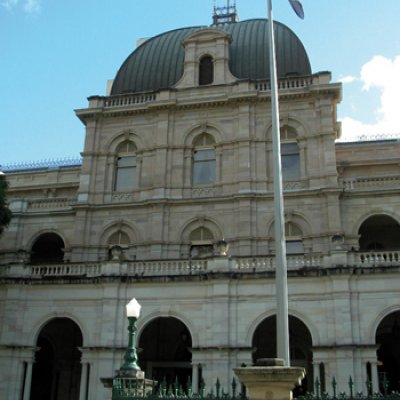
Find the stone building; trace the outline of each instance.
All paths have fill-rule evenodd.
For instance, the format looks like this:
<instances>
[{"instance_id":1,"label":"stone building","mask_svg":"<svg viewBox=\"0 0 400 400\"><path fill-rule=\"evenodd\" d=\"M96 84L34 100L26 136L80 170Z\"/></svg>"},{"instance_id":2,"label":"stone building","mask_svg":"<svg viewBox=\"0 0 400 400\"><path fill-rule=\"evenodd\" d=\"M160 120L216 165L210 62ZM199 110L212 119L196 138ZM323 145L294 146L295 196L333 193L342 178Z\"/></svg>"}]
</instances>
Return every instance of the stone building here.
<instances>
[{"instance_id":1,"label":"stone building","mask_svg":"<svg viewBox=\"0 0 400 400\"><path fill-rule=\"evenodd\" d=\"M258 19L239 22L234 18L230 22L180 29L160 34L141 44L123 63L106 96L91 96L87 108L75 111L87 130L81 162L50 165L15 166L3 169L10 183L9 202L15 218L0 240L0 398L5 400L72 399L106 399L108 394L99 379L112 376L119 367L128 336L124 305L134 296L143 306L138 326L139 363L149 378L176 377L184 384L190 376L196 389L201 378L211 386L218 376L225 388L233 377L232 367L252 364L255 358L275 356L275 280L271 111L266 20ZM317 377L325 387L334 376L343 387L351 375L360 391L369 377L376 391L385 373L395 389L399 380L400 266L400 143L398 139L351 143L335 143L341 132L335 109L341 98L341 84L331 82L330 72L313 72L304 45L286 25L275 24L280 98L281 143L288 270L290 350L292 364L307 368L306 388L311 389Z\"/></svg>"}]
</instances>

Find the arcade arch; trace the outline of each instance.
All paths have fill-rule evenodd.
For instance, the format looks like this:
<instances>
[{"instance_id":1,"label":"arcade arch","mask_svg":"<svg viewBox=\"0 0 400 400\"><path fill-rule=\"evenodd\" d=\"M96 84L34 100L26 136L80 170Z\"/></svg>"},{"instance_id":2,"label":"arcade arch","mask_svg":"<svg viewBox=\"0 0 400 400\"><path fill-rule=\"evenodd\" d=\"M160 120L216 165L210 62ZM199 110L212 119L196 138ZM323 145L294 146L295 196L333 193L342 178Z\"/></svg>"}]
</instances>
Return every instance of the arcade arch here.
<instances>
[{"instance_id":1,"label":"arcade arch","mask_svg":"<svg viewBox=\"0 0 400 400\"><path fill-rule=\"evenodd\" d=\"M192 369L191 362L192 356L189 349L192 347L192 338L188 327L181 321L174 317L158 317L149 322L144 328L140 334L139 342L139 364L141 369L145 371L145 375L161 383L165 378L168 383L174 383L176 378L184 388L188 381L192 376Z\"/></svg>"},{"instance_id":2,"label":"arcade arch","mask_svg":"<svg viewBox=\"0 0 400 400\"><path fill-rule=\"evenodd\" d=\"M302 381L301 389L305 391L312 391L313 385L313 367L312 362L313 358L312 347L312 337L310 332L306 325L298 318L294 316L289 316L289 324L290 358L292 366L304 367L306 370L306 378ZM255 350L253 354L253 362L261 358L276 358L276 316L273 315L260 322L253 335L252 341L252 345Z\"/></svg>"},{"instance_id":3,"label":"arcade arch","mask_svg":"<svg viewBox=\"0 0 400 400\"><path fill-rule=\"evenodd\" d=\"M389 391L400 391L400 311L394 311L381 320L376 331L375 339L377 346L378 372L379 380L382 389L384 378L389 382Z\"/></svg>"},{"instance_id":4,"label":"arcade arch","mask_svg":"<svg viewBox=\"0 0 400 400\"><path fill-rule=\"evenodd\" d=\"M39 349L35 356L35 363L33 366L31 392L30 400L79 400L81 368L79 347L83 345L83 336L81 330L75 322L68 318L63 317L50 320L41 330L37 339L36 345Z\"/></svg>"}]
</instances>

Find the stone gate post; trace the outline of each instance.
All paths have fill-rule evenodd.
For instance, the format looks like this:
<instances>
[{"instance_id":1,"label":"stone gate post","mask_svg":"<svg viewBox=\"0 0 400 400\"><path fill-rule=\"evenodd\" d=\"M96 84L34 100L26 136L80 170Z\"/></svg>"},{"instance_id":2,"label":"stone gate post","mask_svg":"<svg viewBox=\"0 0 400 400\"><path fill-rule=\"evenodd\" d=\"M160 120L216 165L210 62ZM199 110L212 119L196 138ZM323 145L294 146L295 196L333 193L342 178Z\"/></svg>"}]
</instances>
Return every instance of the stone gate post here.
<instances>
[{"instance_id":1,"label":"stone gate post","mask_svg":"<svg viewBox=\"0 0 400 400\"><path fill-rule=\"evenodd\" d=\"M261 359L257 361L255 366L239 368L235 368L234 371L241 383L246 386L248 393L249 400L292 400L292 389L301 382L305 375L305 369L300 367L284 367L284 360L278 359Z\"/></svg>"}]
</instances>

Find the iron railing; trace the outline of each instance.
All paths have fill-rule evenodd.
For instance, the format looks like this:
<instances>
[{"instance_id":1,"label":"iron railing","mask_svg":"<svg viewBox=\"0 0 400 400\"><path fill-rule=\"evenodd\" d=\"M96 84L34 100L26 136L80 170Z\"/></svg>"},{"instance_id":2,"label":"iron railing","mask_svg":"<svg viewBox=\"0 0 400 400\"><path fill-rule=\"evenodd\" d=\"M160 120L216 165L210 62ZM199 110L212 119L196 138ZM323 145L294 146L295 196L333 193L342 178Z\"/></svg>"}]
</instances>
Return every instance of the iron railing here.
<instances>
[{"instance_id":1,"label":"iron railing","mask_svg":"<svg viewBox=\"0 0 400 400\"><path fill-rule=\"evenodd\" d=\"M150 384L145 381L140 381L123 377L118 377L113 379L112 396L112 400L169 400L173 399L180 400L248 400L244 394L238 391L238 385L235 379L233 379L230 392L225 392L220 383L219 379L217 379L215 386L209 393L205 394L205 386L202 382L197 393L193 392L192 385L190 381L184 386L179 383L177 378L173 384L168 384L165 380L159 384L152 380Z\"/></svg>"},{"instance_id":2,"label":"iron railing","mask_svg":"<svg viewBox=\"0 0 400 400\"><path fill-rule=\"evenodd\" d=\"M342 392L338 389L336 380L334 377L331 383L331 392L325 392L322 388L322 386L318 378L315 382L315 392L309 393L297 397L298 400L400 400L400 392L396 391L389 391L390 385L385 377L380 383L380 392L373 392L372 383L369 379L366 383L366 392L356 392L354 389L354 383L352 378L350 376L348 383L348 392ZM399 386L400 388L400 381Z\"/></svg>"}]
</instances>

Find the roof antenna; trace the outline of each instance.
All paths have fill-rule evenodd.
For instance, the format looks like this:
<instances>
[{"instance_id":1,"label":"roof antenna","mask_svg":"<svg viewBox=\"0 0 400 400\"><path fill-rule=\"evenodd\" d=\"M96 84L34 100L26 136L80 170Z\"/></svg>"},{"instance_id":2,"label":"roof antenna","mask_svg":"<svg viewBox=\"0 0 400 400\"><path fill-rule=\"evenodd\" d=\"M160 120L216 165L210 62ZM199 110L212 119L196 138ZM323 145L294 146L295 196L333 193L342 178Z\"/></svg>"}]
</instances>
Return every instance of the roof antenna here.
<instances>
[{"instance_id":1,"label":"roof antenna","mask_svg":"<svg viewBox=\"0 0 400 400\"><path fill-rule=\"evenodd\" d=\"M231 4L231 0L227 0L227 6L217 7L216 0L214 0L214 6L213 25L219 25L227 23L232 23L237 22L239 21L236 4L236 0L234 0L234 4L232 6Z\"/></svg>"}]
</instances>

